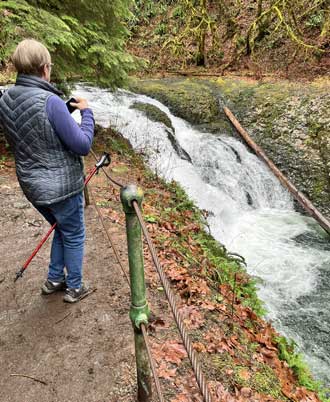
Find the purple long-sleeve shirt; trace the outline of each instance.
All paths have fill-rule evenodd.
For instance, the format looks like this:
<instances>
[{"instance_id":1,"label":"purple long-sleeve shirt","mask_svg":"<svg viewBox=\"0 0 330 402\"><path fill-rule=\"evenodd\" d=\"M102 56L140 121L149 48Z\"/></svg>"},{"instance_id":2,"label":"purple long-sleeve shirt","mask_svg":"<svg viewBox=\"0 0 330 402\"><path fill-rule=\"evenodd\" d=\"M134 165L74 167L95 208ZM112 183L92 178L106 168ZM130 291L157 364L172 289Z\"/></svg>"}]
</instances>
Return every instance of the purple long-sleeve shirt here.
<instances>
[{"instance_id":1,"label":"purple long-sleeve shirt","mask_svg":"<svg viewBox=\"0 0 330 402\"><path fill-rule=\"evenodd\" d=\"M46 111L48 118L55 132L66 147L71 151L82 156L87 155L91 147L94 134L94 119L92 110L88 108L81 111L82 120L80 127L72 117L67 108L65 102L56 95L52 95L47 99Z\"/></svg>"}]
</instances>

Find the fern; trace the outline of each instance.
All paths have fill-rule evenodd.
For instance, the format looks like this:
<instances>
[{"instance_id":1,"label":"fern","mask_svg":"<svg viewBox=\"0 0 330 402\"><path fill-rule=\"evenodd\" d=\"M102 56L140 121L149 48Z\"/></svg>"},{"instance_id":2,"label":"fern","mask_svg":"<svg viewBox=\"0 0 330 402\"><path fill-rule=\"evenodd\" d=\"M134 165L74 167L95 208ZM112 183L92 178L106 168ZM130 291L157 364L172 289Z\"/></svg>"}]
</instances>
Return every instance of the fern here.
<instances>
[{"instance_id":1,"label":"fern","mask_svg":"<svg viewBox=\"0 0 330 402\"><path fill-rule=\"evenodd\" d=\"M129 72L135 69L138 63L135 58L126 53L125 44L128 34L125 22L130 15L131 0L95 1L71 0L70 4L56 0L46 1L21 0L17 1L0 1L0 64L5 67L18 42L25 38L34 38L44 43L50 51L55 64L54 75L57 80L74 78L78 77L112 87L124 85Z\"/></svg>"}]
</instances>

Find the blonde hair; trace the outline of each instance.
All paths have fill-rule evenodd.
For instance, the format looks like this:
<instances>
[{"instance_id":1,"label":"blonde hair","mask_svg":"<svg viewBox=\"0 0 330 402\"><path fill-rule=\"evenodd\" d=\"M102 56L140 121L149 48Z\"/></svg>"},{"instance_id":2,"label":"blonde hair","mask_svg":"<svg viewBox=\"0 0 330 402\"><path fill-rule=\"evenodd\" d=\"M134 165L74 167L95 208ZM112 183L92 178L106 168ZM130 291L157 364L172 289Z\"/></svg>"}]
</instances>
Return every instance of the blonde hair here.
<instances>
[{"instance_id":1,"label":"blonde hair","mask_svg":"<svg viewBox=\"0 0 330 402\"><path fill-rule=\"evenodd\" d=\"M27 39L20 42L16 48L11 58L12 61L18 73L41 76L42 72L43 66L47 64L51 64L51 57L49 52L45 46L41 43L33 39Z\"/></svg>"}]
</instances>

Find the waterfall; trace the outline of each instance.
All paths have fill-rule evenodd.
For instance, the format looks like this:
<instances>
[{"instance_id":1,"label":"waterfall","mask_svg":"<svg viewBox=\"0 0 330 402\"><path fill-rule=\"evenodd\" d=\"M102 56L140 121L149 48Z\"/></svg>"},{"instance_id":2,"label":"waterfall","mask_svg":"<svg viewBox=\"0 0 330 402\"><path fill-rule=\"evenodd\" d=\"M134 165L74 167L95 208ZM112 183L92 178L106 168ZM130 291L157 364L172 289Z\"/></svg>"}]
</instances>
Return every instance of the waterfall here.
<instances>
[{"instance_id":1,"label":"waterfall","mask_svg":"<svg viewBox=\"0 0 330 402\"><path fill-rule=\"evenodd\" d=\"M208 222L213 236L225 245L229 251L236 252L245 257L249 274L260 278L259 296L264 302L270 319L278 330L286 336L294 339L310 365L315 376L330 386L330 313L328 307L330 300L328 285L330 278L330 251L327 236L312 219L295 212L291 197L265 165L240 142L222 132L215 134L200 132L183 120L172 115L167 107L149 97L122 91L114 93L96 88L80 86L76 88L76 95L86 97L94 110L96 122L101 125L115 127L129 140L134 148L143 152L151 168L167 180L173 179L179 182L193 201L201 208L210 211ZM174 149L163 124L151 121L141 112L129 107L136 101L153 104L168 115L175 130L175 136L180 146L189 156L191 161L181 158Z\"/></svg>"}]
</instances>

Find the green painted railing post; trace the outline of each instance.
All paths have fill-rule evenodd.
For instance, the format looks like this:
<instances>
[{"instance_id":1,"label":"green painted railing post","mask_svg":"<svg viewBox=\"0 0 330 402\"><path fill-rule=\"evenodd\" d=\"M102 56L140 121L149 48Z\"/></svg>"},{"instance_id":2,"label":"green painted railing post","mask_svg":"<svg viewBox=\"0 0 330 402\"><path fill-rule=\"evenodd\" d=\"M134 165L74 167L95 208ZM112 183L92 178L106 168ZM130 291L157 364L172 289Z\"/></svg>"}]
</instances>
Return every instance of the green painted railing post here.
<instances>
[{"instance_id":1,"label":"green painted railing post","mask_svg":"<svg viewBox=\"0 0 330 402\"><path fill-rule=\"evenodd\" d=\"M143 199L143 191L134 185L129 185L121 189L121 200L126 217L126 227L128 250L129 267L130 273L131 297L130 318L132 322L134 331L138 389L138 402L145 402L151 401L152 394L151 389L151 375L147 351L143 336L141 329L141 324L147 324L150 311L146 299L146 293L144 273L144 267L141 228L133 206L131 202L136 201L140 207Z\"/></svg>"}]
</instances>

